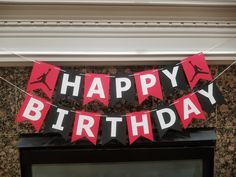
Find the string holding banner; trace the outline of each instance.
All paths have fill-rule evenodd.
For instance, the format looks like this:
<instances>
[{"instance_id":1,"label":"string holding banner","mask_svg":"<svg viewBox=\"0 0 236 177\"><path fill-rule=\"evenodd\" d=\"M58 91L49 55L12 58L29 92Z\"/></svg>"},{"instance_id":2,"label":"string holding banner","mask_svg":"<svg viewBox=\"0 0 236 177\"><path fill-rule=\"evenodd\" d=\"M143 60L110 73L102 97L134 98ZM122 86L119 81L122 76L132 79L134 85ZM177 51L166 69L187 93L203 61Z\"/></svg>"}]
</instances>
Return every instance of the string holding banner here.
<instances>
[{"instance_id":1,"label":"string holding banner","mask_svg":"<svg viewBox=\"0 0 236 177\"><path fill-rule=\"evenodd\" d=\"M0 48L0 50L10 53L19 57L23 59L23 60L30 61L34 63L41 64L41 62L37 60L32 59L28 57L26 57L15 52L7 50L8 49ZM69 72L68 71L61 68L55 67L55 69L65 73ZM153 71L156 72L157 72L162 70L166 68L158 68ZM181 61L175 64L176 66L181 64L185 62L184 60ZM127 76L133 77L137 75L136 73L132 74L130 74ZM86 73L76 73L81 76L85 76ZM114 75L110 75L105 77L109 77L113 78L117 76ZM90 74L87 74L87 76L90 76Z\"/></svg>"}]
</instances>

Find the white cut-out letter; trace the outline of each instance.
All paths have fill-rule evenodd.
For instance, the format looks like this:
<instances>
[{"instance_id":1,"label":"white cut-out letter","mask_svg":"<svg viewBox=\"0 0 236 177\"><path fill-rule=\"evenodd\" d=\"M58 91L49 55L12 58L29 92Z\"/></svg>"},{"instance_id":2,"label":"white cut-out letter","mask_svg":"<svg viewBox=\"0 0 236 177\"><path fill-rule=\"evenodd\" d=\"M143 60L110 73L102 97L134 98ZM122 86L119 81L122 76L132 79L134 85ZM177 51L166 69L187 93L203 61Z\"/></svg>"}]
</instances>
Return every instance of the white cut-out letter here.
<instances>
[{"instance_id":1,"label":"white cut-out letter","mask_svg":"<svg viewBox=\"0 0 236 177\"><path fill-rule=\"evenodd\" d=\"M131 87L131 83L130 79L126 78L116 78L116 98L122 98L122 92L129 90ZM124 83L124 85L122 88L122 83Z\"/></svg>"},{"instance_id":2,"label":"white cut-out letter","mask_svg":"<svg viewBox=\"0 0 236 177\"><path fill-rule=\"evenodd\" d=\"M99 94L100 98L105 98L105 96L101 80L101 78L94 78L94 79L90 87L89 91L87 95L87 97L92 97L94 93L95 94Z\"/></svg>"},{"instance_id":3,"label":"white cut-out letter","mask_svg":"<svg viewBox=\"0 0 236 177\"><path fill-rule=\"evenodd\" d=\"M143 95L148 95L148 88L149 88L153 87L156 83L156 79L154 75L152 74L144 74L146 75L141 75L140 78L142 91Z\"/></svg>"},{"instance_id":4,"label":"white cut-out letter","mask_svg":"<svg viewBox=\"0 0 236 177\"><path fill-rule=\"evenodd\" d=\"M199 91L198 92L209 99L212 105L216 103L216 101L213 95L213 83L212 83L208 85L208 91L207 92L204 90L203 89Z\"/></svg>"},{"instance_id":5,"label":"white cut-out letter","mask_svg":"<svg viewBox=\"0 0 236 177\"><path fill-rule=\"evenodd\" d=\"M90 137L95 137L91 129L92 128L94 124L94 120L93 117L84 115L79 115L78 125L77 126L76 135L82 135L82 132L83 130L86 131L87 135ZM84 123L87 122L86 124Z\"/></svg>"},{"instance_id":6,"label":"white cut-out letter","mask_svg":"<svg viewBox=\"0 0 236 177\"><path fill-rule=\"evenodd\" d=\"M26 107L24 111L23 116L24 117L30 120L35 121L39 120L40 119L42 114L41 113L41 112L44 108L44 103L36 99L31 97L29 101L27 106Z\"/></svg>"},{"instance_id":7,"label":"white cut-out letter","mask_svg":"<svg viewBox=\"0 0 236 177\"><path fill-rule=\"evenodd\" d=\"M188 119L189 118L189 114L194 113L197 115L201 113L200 112L191 100L192 99L187 98L183 100L184 108L183 112L184 110L184 120Z\"/></svg>"},{"instance_id":8,"label":"white cut-out letter","mask_svg":"<svg viewBox=\"0 0 236 177\"><path fill-rule=\"evenodd\" d=\"M143 114L142 117L142 121L140 122L136 122L136 118L135 116L131 116L131 122L132 132L133 136L137 136L138 134L138 127L142 127L144 131L144 134L149 134L149 132L148 119L147 114Z\"/></svg>"},{"instance_id":9,"label":"white cut-out letter","mask_svg":"<svg viewBox=\"0 0 236 177\"><path fill-rule=\"evenodd\" d=\"M73 82L69 82L69 74L65 74L67 73L63 74L62 84L60 94L66 94L67 92L67 88L69 87L73 87L73 94L71 95L75 96L78 96L79 94L80 85L81 81L81 76L75 76L75 81Z\"/></svg>"},{"instance_id":10,"label":"white cut-out letter","mask_svg":"<svg viewBox=\"0 0 236 177\"><path fill-rule=\"evenodd\" d=\"M156 111L157 116L161 127L161 129L165 129L171 127L176 121L176 116L173 110L169 108L166 108ZM165 122L165 120L163 114L165 114L165 113L169 114L170 120L169 122Z\"/></svg>"},{"instance_id":11,"label":"white cut-out letter","mask_svg":"<svg viewBox=\"0 0 236 177\"><path fill-rule=\"evenodd\" d=\"M111 122L111 137L116 137L117 128L117 124L118 122L122 122L122 118L120 117L107 117L106 120L107 121Z\"/></svg>"},{"instance_id":12,"label":"white cut-out letter","mask_svg":"<svg viewBox=\"0 0 236 177\"><path fill-rule=\"evenodd\" d=\"M63 131L64 127L62 127L62 125L65 115L68 115L69 111L62 109L58 108L57 111L59 113L58 116L56 123L52 125L52 128L55 129L62 131Z\"/></svg>"},{"instance_id":13,"label":"white cut-out letter","mask_svg":"<svg viewBox=\"0 0 236 177\"><path fill-rule=\"evenodd\" d=\"M172 73L167 70L163 70L162 72L171 80L172 87L176 87L177 85L177 83L176 78L179 67L180 66L175 66L173 69Z\"/></svg>"}]
</instances>

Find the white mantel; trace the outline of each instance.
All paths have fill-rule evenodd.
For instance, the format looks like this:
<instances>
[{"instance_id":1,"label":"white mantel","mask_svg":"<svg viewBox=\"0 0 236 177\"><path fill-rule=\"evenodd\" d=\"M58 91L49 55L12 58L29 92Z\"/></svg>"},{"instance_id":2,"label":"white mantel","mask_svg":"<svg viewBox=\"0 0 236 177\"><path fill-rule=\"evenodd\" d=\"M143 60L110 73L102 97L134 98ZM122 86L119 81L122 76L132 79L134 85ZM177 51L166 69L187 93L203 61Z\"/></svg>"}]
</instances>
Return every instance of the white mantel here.
<instances>
[{"instance_id":1,"label":"white mantel","mask_svg":"<svg viewBox=\"0 0 236 177\"><path fill-rule=\"evenodd\" d=\"M228 63L236 58L236 1L212 1L169 1L146 1L142 0L136 1L101 1L97 0L89 1L56 1L10 0L0 0L0 65L31 64L17 55L22 55L28 58L51 61L58 63L69 64L73 63L106 64L113 63L125 64L163 62L176 60L180 60L189 55L200 52L204 52L211 63Z\"/></svg>"}]
</instances>

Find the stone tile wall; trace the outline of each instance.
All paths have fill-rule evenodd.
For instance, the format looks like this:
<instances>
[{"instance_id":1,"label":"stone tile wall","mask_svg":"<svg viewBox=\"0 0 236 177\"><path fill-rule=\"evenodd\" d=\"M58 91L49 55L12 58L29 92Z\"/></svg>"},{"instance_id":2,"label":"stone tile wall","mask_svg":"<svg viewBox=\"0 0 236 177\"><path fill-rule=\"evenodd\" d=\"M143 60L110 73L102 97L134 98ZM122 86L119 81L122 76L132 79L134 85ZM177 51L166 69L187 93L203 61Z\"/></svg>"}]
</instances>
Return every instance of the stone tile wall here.
<instances>
[{"instance_id":1,"label":"stone tile wall","mask_svg":"<svg viewBox=\"0 0 236 177\"><path fill-rule=\"evenodd\" d=\"M217 132L217 142L215 160L215 177L236 177L236 98L236 66L234 66L229 70L216 81L226 100L226 104L216 107L214 112L211 115L207 116L207 122L197 120L192 122L191 127L215 127ZM0 177L20 177L19 155L16 146L17 140L20 133L30 133L34 132L32 126L27 123L16 124L14 121L16 115L23 100L24 100L25 94L16 89L0 79ZM97 111L102 113L108 111L124 113L126 111L138 111L144 109L152 109L157 105L159 101L155 99L148 99L144 104L140 105L136 104L130 105L125 105L119 104L113 107L107 109L98 103L90 104L86 106L81 106L80 102L76 102L70 103L66 102L62 103L56 103L59 105L63 105L78 109L84 109L87 111ZM31 69L30 67L10 67L8 68L0 68L0 75L17 86L25 90L27 82L28 81ZM83 72L92 72L116 74L120 71L126 73L130 73L152 68L151 66L121 67L94 67L74 67L73 69ZM211 66L210 67L213 77L223 70L227 66L221 65ZM180 92L166 97L164 101L169 102L186 93Z\"/></svg>"}]
</instances>

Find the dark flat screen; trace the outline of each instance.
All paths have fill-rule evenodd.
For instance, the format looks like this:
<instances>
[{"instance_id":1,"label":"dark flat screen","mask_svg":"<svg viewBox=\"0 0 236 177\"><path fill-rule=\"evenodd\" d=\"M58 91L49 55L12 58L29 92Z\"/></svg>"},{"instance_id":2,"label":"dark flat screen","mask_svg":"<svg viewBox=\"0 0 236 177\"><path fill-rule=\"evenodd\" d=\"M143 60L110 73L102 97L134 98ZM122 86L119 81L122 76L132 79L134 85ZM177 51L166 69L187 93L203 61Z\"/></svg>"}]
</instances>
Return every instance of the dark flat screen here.
<instances>
[{"instance_id":1,"label":"dark flat screen","mask_svg":"<svg viewBox=\"0 0 236 177\"><path fill-rule=\"evenodd\" d=\"M124 162L102 163L88 163L66 164L33 164L32 171L33 177L202 177L202 160L197 160L182 160L160 161L153 161L131 162Z\"/></svg>"}]
</instances>

